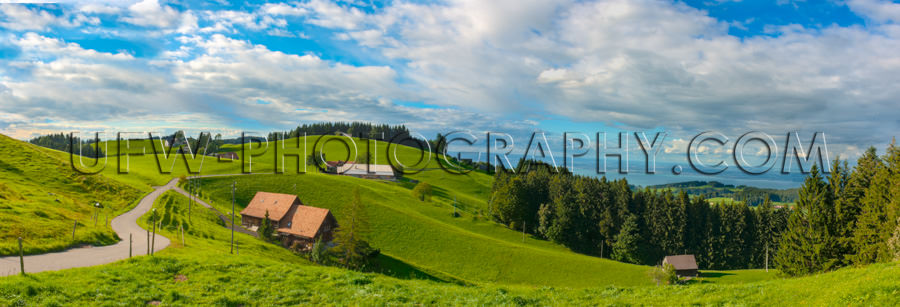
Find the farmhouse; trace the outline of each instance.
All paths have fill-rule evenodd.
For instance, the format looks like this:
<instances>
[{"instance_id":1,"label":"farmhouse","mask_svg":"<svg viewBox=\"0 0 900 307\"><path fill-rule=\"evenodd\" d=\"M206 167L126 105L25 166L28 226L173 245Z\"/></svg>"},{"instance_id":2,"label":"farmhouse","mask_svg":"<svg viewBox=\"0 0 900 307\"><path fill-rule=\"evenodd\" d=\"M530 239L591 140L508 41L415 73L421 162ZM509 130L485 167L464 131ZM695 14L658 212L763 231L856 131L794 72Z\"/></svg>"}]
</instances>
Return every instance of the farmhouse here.
<instances>
[{"instance_id":1,"label":"farmhouse","mask_svg":"<svg viewBox=\"0 0 900 307\"><path fill-rule=\"evenodd\" d=\"M327 172L331 173L367 179L375 179L392 180L396 179L393 168L389 165L371 164L360 164L349 161L326 161Z\"/></svg>"},{"instance_id":2,"label":"farmhouse","mask_svg":"<svg viewBox=\"0 0 900 307\"><path fill-rule=\"evenodd\" d=\"M245 209L241 211L242 221L242 226L251 230L257 231L268 211L268 218L277 231L278 236L283 245L289 247L298 244L301 249L309 248L316 240L321 238L325 243L333 239L333 232L338 223L328 209L314 207L303 205L295 195L264 192L257 192Z\"/></svg>"},{"instance_id":3,"label":"farmhouse","mask_svg":"<svg viewBox=\"0 0 900 307\"><path fill-rule=\"evenodd\" d=\"M690 254L686 255L682 255L666 256L663 261L663 264L670 264L674 267L676 271L676 275L680 277L697 277L699 273L697 264L694 255Z\"/></svg>"},{"instance_id":4,"label":"farmhouse","mask_svg":"<svg viewBox=\"0 0 900 307\"><path fill-rule=\"evenodd\" d=\"M234 152L226 152L222 153L218 153L217 152L216 157L221 160L223 159L238 160L239 158L239 156Z\"/></svg>"}]
</instances>

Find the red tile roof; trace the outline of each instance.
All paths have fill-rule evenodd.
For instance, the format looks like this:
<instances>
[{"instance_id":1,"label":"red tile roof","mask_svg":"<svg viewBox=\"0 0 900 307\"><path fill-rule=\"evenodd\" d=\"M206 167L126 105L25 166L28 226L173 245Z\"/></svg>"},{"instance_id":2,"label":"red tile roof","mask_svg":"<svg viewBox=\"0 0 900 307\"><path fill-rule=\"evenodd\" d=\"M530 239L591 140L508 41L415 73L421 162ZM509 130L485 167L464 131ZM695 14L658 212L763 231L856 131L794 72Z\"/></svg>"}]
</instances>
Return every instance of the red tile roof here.
<instances>
[{"instance_id":1,"label":"red tile roof","mask_svg":"<svg viewBox=\"0 0 900 307\"><path fill-rule=\"evenodd\" d=\"M290 227L280 228L278 230L279 232L286 233L308 238L314 238L321 226L326 220L331 213L328 209L299 205L291 210L292 217Z\"/></svg>"},{"instance_id":2,"label":"red tile roof","mask_svg":"<svg viewBox=\"0 0 900 307\"><path fill-rule=\"evenodd\" d=\"M293 203L297 200L297 195L263 192L257 192L245 209L240 212L240 214L259 218L264 218L267 210L271 220L280 221L288 212L291 208Z\"/></svg>"}]
</instances>

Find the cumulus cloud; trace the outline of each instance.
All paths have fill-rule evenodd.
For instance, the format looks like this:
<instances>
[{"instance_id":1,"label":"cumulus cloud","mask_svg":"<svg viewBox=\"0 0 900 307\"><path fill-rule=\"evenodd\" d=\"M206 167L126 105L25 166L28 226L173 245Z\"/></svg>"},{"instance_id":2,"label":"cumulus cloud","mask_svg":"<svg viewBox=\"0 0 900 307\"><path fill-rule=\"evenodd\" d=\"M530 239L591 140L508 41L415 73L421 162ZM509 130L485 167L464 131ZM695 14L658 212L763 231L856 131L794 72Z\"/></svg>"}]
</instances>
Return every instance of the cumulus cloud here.
<instances>
[{"instance_id":1,"label":"cumulus cloud","mask_svg":"<svg viewBox=\"0 0 900 307\"><path fill-rule=\"evenodd\" d=\"M430 103L501 112L516 112L539 118L548 112L578 121L620 124L639 129L664 128L689 134L713 128L736 137L749 130L760 130L776 135L795 129L810 135L815 131L825 131L837 142L884 142L885 136L900 129L900 110L895 105L900 89L894 85L900 65L900 29L892 25L875 25L869 28L831 26L820 29L808 29L798 25L772 28L769 36L738 38L728 34L729 24L710 17L705 12L683 4L658 1L630 1L613 0L579 2L535 1L526 3L497 1L453 1L443 4L396 3L353 23L352 27L309 20L313 24L346 31L337 37L356 40L361 46L376 47L386 56L407 62L402 73L421 85ZM895 4L875 1L849 2L850 6L880 21L891 21ZM353 7L331 6L333 16L352 16Z\"/></svg>"},{"instance_id":2,"label":"cumulus cloud","mask_svg":"<svg viewBox=\"0 0 900 307\"><path fill-rule=\"evenodd\" d=\"M236 131L235 118L244 124L255 122L275 130L290 127L303 120L314 121L354 120L404 124L420 130L449 129L463 122L470 128L487 127L498 119L487 115L448 109L425 110L394 104L393 100L411 100L416 98L400 87L395 70L386 66L353 66L325 60L313 55L295 55L270 50L263 46L217 34L207 38L191 36L180 39L184 44L177 50L162 55L163 59L149 61L121 53L104 53L34 33L26 33L13 41L23 52L23 58L44 60L19 60L11 64L29 77L1 80L0 129L6 133L26 137L52 129L114 132L118 130L138 131L173 128L191 129L227 133ZM524 131L526 124L513 121L505 123Z\"/></svg>"},{"instance_id":3,"label":"cumulus cloud","mask_svg":"<svg viewBox=\"0 0 900 307\"><path fill-rule=\"evenodd\" d=\"M866 25L807 28L801 25L771 25L765 34L738 38L728 32L741 24L724 22L681 2L643 0L553 1L491 1L457 0L435 3L397 1L366 9L355 2L309 1L252 5L243 11L193 8L149 0L120 6L84 5L58 15L32 6L0 6L5 18L0 26L17 31L36 31L42 34L9 35L24 54L4 64L4 71L17 73L0 80L19 107L4 102L0 111L9 114L60 114L69 109L111 119L126 113L137 118L154 112L151 101L167 101L231 125L291 126L299 120L358 120L383 121L436 130L440 127L533 130L545 119L559 119L636 130L670 129L673 143L665 152L677 152L694 133L714 129L734 138L752 129L767 132L779 142L787 131L799 130L804 138L823 130L832 144L844 144L849 154L867 145L885 143L900 127L898 73L900 66L900 33L896 3L871 0L846 1L849 8L867 19ZM97 17L161 31L165 50L149 59L122 52L97 52L53 37L52 28L94 24ZM349 52L333 57L312 52L286 53L246 39L249 34L310 38L303 33L314 33L312 40L334 40ZM84 107L89 100L109 101L107 112ZM438 109L405 107L399 101L421 101ZM378 65L331 59L358 55ZM228 119L245 118L246 122L229 124ZM50 57L32 57L39 52Z\"/></svg>"},{"instance_id":4,"label":"cumulus cloud","mask_svg":"<svg viewBox=\"0 0 900 307\"><path fill-rule=\"evenodd\" d=\"M880 22L900 22L900 4L889 1L877 0L851 0L846 2L850 9L875 21Z\"/></svg>"},{"instance_id":5,"label":"cumulus cloud","mask_svg":"<svg viewBox=\"0 0 900 307\"><path fill-rule=\"evenodd\" d=\"M30 30L46 30L56 26L68 28L80 26L84 24L99 24L99 19L95 17L88 17L82 14L65 14L57 15L42 9L42 6L28 6L20 4L0 4L0 14L3 18L0 22L0 27L15 31Z\"/></svg>"},{"instance_id":6,"label":"cumulus cloud","mask_svg":"<svg viewBox=\"0 0 900 307\"><path fill-rule=\"evenodd\" d=\"M133 4L127 7L128 14L120 19L124 22L139 26L164 29L168 30L173 29L178 32L183 33L188 33L197 29L197 17L190 11L186 11L182 12L168 5L161 5L158 0L145 0Z\"/></svg>"}]
</instances>

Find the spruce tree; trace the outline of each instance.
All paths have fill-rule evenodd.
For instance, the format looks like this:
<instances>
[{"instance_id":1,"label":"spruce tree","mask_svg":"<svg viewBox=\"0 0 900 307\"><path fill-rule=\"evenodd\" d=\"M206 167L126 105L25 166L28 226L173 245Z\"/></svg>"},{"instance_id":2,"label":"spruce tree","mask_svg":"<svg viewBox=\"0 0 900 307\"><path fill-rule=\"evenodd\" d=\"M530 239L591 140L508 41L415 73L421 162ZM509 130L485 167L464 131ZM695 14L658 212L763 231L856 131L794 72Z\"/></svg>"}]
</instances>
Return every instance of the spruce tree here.
<instances>
[{"instance_id":1,"label":"spruce tree","mask_svg":"<svg viewBox=\"0 0 900 307\"><path fill-rule=\"evenodd\" d=\"M265 241L271 241L275 230L273 225L269 218L269 214L268 210L266 210L264 219L262 220L260 225L257 231L259 237Z\"/></svg>"},{"instance_id":2,"label":"spruce tree","mask_svg":"<svg viewBox=\"0 0 900 307\"><path fill-rule=\"evenodd\" d=\"M849 264L849 256L853 254L852 241L852 235L853 229L858 213L855 207L851 200L844 196L846 193L846 186L849 176L846 166L846 162L842 165L839 158L833 161L831 171L828 177L829 198L833 201L833 214L826 216L829 232L834 234L836 242L836 249L835 253L838 258L838 264L842 266Z\"/></svg>"},{"instance_id":3,"label":"spruce tree","mask_svg":"<svg viewBox=\"0 0 900 307\"><path fill-rule=\"evenodd\" d=\"M761 265L768 271L771 258L772 252L775 249L777 228L772 203L768 195L764 199L763 203L758 206L755 212L757 217L756 219L757 225L756 230L757 250L762 256L757 258L761 261Z\"/></svg>"},{"instance_id":4,"label":"spruce tree","mask_svg":"<svg viewBox=\"0 0 900 307\"><path fill-rule=\"evenodd\" d=\"M828 188L819 173L818 167L814 165L799 191L796 205L788 221L788 226L781 238L780 245L776 258L777 267L786 275L797 276L826 271L835 268L838 263L836 255L836 240L828 231L828 220L831 203Z\"/></svg>"},{"instance_id":5,"label":"spruce tree","mask_svg":"<svg viewBox=\"0 0 900 307\"><path fill-rule=\"evenodd\" d=\"M353 189L351 202L347 208L343 219L336 230L335 239L336 244L335 252L340 258L341 264L348 268L358 269L364 266L367 261L368 245L364 240L369 230L368 219L361 200L358 187Z\"/></svg>"},{"instance_id":6,"label":"spruce tree","mask_svg":"<svg viewBox=\"0 0 900 307\"><path fill-rule=\"evenodd\" d=\"M612 258L618 261L630 263L641 263L641 254L640 245L642 241L640 234L640 229L638 228L637 217L630 214L625 220L619 233L616 237L613 246Z\"/></svg>"},{"instance_id":7,"label":"spruce tree","mask_svg":"<svg viewBox=\"0 0 900 307\"><path fill-rule=\"evenodd\" d=\"M855 254L852 258L854 264L860 265L872 263L884 259L887 253L886 241L887 237L886 223L888 218L887 205L891 200L890 193L890 173L885 165L879 164L873 177L871 183L865 191L862 203L862 211L857 221L853 239Z\"/></svg>"}]
</instances>

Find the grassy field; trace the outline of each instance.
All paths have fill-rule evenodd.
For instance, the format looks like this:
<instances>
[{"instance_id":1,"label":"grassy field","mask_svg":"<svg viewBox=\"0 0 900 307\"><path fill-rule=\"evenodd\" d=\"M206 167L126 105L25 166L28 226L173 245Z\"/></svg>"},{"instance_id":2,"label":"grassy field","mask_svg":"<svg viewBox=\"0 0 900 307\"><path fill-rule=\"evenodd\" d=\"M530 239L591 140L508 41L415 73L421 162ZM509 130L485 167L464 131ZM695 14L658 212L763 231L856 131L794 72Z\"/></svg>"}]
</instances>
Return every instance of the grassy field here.
<instances>
[{"instance_id":1,"label":"grassy field","mask_svg":"<svg viewBox=\"0 0 900 307\"><path fill-rule=\"evenodd\" d=\"M429 203L414 199L406 185L387 182L366 180L349 177L318 174L299 175L264 175L203 178L203 194L221 211L230 212L230 191L232 182L236 182L236 197L239 210L259 191L295 194L306 204L331 209L340 223L343 213L344 205L348 203L352 187L359 187L372 227L370 242L385 254L419 268L436 277L473 283L486 282L540 286L591 287L608 285L627 286L649 285L651 281L646 274L649 267L622 263L574 253L558 245L526 236L524 243L522 234L508 229L470 212L462 211L460 217L452 217L453 201L437 194ZM753 274L756 279L773 278L774 272L766 275ZM708 282L714 282L720 278L710 278Z\"/></svg>"},{"instance_id":2,"label":"grassy field","mask_svg":"<svg viewBox=\"0 0 900 307\"><path fill-rule=\"evenodd\" d=\"M166 306L197 305L230 306L320 304L331 305L684 305L867 305L888 306L900 303L900 286L896 280L900 273L900 264L878 264L863 268L850 268L809 277L728 284L697 283L680 286L643 286L639 287L597 286L585 288L543 287L486 283L464 285L425 279L406 279L371 273L363 273L315 265L288 251L238 233L239 254L229 254L230 233L210 211L194 211L191 223L186 223L186 201L183 196L168 192L156 204L159 213L169 217L159 233L172 239L173 246L152 256L142 256L101 266L10 277L0 279L0 305L9 306L41 305L51 306L74 305L138 305L157 304ZM191 225L186 232L186 247L181 242L177 225Z\"/></svg>"},{"instance_id":3,"label":"grassy field","mask_svg":"<svg viewBox=\"0 0 900 307\"><path fill-rule=\"evenodd\" d=\"M237 232L238 254L230 254L230 232L212 212L195 206L189 223L186 197L168 191L154 204L161 219L159 233L171 239L172 245L154 256L144 256L142 247L136 247L136 258L101 266L0 278L0 306L39 305L221 305L225 306L291 304L376 305L674 305L700 304L723 305L894 305L900 302L900 266L896 263L849 269L802 278L783 279L762 270L704 271L702 277L682 286L654 286L648 274L649 268L577 254L551 242L535 239L493 223L483 215L488 205L491 176L476 172L458 176L438 170L434 156L424 167L430 168L398 182L368 180L310 172L302 175L261 175L202 178L202 197L223 212L230 212L230 183L237 182L237 208L242 208L257 191L297 194L305 204L331 209L340 223L352 189L358 186L373 228L368 240L383 252L370 274L312 264L293 252ZM96 197L108 198L110 218L134 204L148 190L186 172L183 162L177 160L171 174L159 174L155 155L131 156L129 174L118 173L114 155L100 176L83 176L68 168L68 154L39 148L0 136L4 151L0 161L4 176L0 181L0 215L3 238L0 247L10 246L20 233L38 233L45 228L71 229L70 219L89 217L92 211L88 204ZM102 222L99 226L80 225L74 242L60 230L25 239L30 252L57 249L81 243L106 244L117 240ZM434 185L433 201L422 202L412 198L410 178ZM204 164L203 174L232 174L241 172L240 162ZM276 168L274 154L254 157L254 173L271 172ZM409 147L398 147L399 159L414 160L420 152ZM339 159L344 146L328 147L328 159ZM307 154L315 139L306 138ZM138 223L147 227L146 215ZM460 216L452 216L455 205Z\"/></svg>"},{"instance_id":4,"label":"grassy field","mask_svg":"<svg viewBox=\"0 0 900 307\"><path fill-rule=\"evenodd\" d=\"M119 240L106 222L132 207L147 189L139 189L102 176L80 174L71 168L68 160L64 160L55 152L0 135L0 206L0 255L18 254L16 238L21 236L25 243L25 254L32 254L58 250L81 244L103 245L115 243ZM92 206L99 201L104 208L99 210ZM76 220L75 235L73 240L72 233Z\"/></svg>"}]
</instances>

